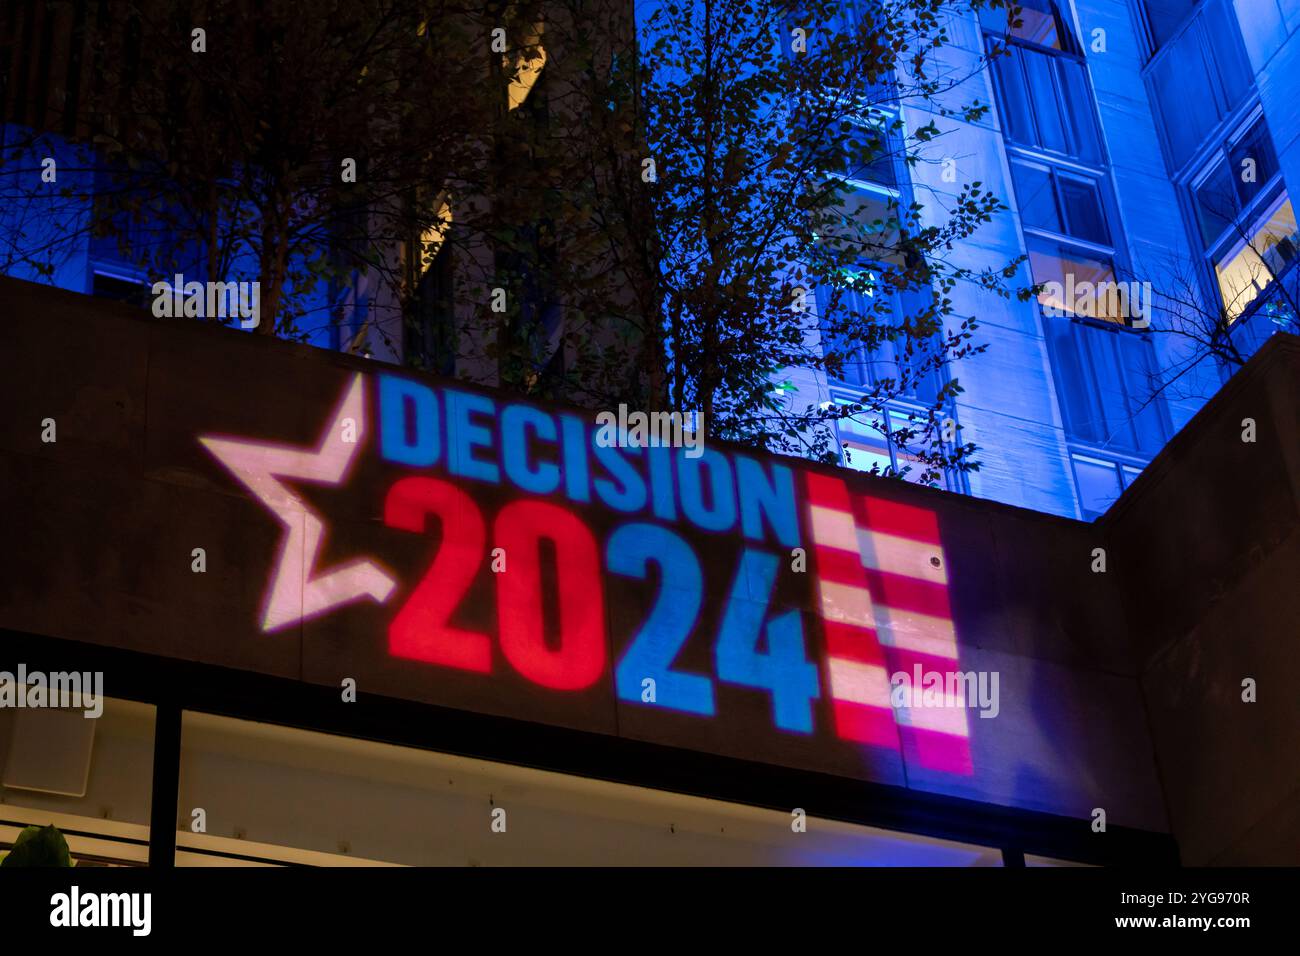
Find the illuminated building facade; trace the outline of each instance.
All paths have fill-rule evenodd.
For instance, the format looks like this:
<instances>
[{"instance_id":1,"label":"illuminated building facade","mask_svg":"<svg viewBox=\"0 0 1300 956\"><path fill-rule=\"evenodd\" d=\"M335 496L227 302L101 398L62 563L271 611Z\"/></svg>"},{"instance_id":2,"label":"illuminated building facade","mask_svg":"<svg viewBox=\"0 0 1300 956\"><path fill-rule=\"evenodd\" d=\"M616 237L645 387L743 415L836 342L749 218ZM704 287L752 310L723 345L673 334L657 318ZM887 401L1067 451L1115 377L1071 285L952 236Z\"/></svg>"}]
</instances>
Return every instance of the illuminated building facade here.
<instances>
[{"instance_id":1,"label":"illuminated building facade","mask_svg":"<svg viewBox=\"0 0 1300 956\"><path fill-rule=\"evenodd\" d=\"M748 864L1293 863L1295 859L1300 610L1292 583L1300 569L1297 340L1275 335L1225 389L1172 394L1138 412L1135 386L1179 347L1110 313L1080 321L1039 311L1072 305L1065 290L1108 276L1170 287L1149 260L1172 250L1189 258L1200 296L1225 295L1242 332L1286 323L1268 293L1249 299L1238 233L1265 238L1280 273L1294 226L1284 192L1297 158L1289 88L1298 14L1292 1L1025 0L1027 15L994 73L975 72L995 114L942 140L961 176L1001 185L1016 211L961 253L974 264L1027 254L1025 282L1061 280L1060 301L1020 304L969 297L957 310L980 313L990 350L958 373L966 387L953 413L985 464L947 493L853 473L898 453L845 433L846 470L717 445L696 460L673 449L608 447L595 441L590 414L409 370L394 353L348 354L361 324L333 329L310 349L109 304L141 277L113 271L112 250L92 244L40 284L0 278L0 505L6 535L0 566L0 692L12 674L102 673L104 714L0 706L0 842L28 823L57 822L80 858L125 864ZM4 12L6 103L26 102L40 61L73 67L25 4ZM999 28L957 16L958 56L979 57ZM934 166L934 182L862 182L923 197L953 190ZM847 398L854 384L810 380L816 397ZM1257 179L1223 181L1252 159Z\"/></svg>"},{"instance_id":2,"label":"illuminated building facade","mask_svg":"<svg viewBox=\"0 0 1300 956\"><path fill-rule=\"evenodd\" d=\"M948 477L949 488L1052 513L1091 519L1099 516L1258 343L1277 330L1296 332L1296 220L1287 188L1300 177L1294 60L1299 50L1300 5L1289 0L1021 0L1020 23L1009 28L1005 12L951 13L944 64L954 76L969 76L944 105L981 101L994 107L980 123L964 123L903 103L903 132L934 122L943 133L918 150L919 164L881 163L849 172L850 183L865 195L922 203L939 218L963 185L978 180L1013 207L954 253L954 263L977 269L1028 257L1016 285L1056 284L1033 302L1008 301L968 286L956 290L954 320L975 314L987 352L948 370L965 388L950 411L964 440L979 445L980 471ZM856 387L893 374L895 358L882 352L845 367L851 381L799 374L797 402L853 402ZM907 466L907 452L884 443L877 424L863 415L839 423L843 464L861 469ZM935 381L888 409L890 431L933 400ZM1098 304L1075 290L1114 281L1136 293L1124 302ZM980 58L1004 46L1008 52L981 69Z\"/></svg>"},{"instance_id":3,"label":"illuminated building facade","mask_svg":"<svg viewBox=\"0 0 1300 956\"><path fill-rule=\"evenodd\" d=\"M946 477L949 489L1065 516L1098 517L1243 360L1274 330L1295 331L1295 220L1287 185L1298 177L1293 86L1297 8L1293 0L1024 0L1020 24L1008 27L1005 13L949 13L952 45L942 52L956 75L971 74L951 98L993 104L987 118L973 125L919 111L912 103L896 107L906 132L934 121L943 132L916 163L847 164L846 177L867 202L890 198L940 207L967 182L979 180L1013 208L956 251L954 263L976 269L1025 257L1017 284L1054 284L1037 302L1008 301L966 285L956 289L954 319L976 314L988 352L943 373L958 378L964 390L949 411L963 439L979 446L980 471ZM493 352L499 330L483 322L485 278L501 265L487 248L439 255L458 214L447 204L447 223L406 244L414 306L408 323L391 295L364 278L322 290L312 343L491 384L500 381ZM93 13L88 2L53 11L35 2L9 4L0 19L0 61L7 124L75 133L77 105L89 80L84 57L69 40ZM145 277L121 257L116 238L87 238L46 277L11 262L9 274L95 295L139 300ZM907 467L907 452L883 440L877 425L892 431L933 398L937 379L893 403L880 423L861 416L841 420L836 432L844 466L856 469ZM545 124L558 62L539 35L526 38L534 55L503 94L502 109ZM795 369L790 403L852 402L857 388L892 374L894 355L863 355L836 381ZM557 309L541 297L524 310L539 344L532 379L562 372L566 359ZM1077 291L1113 282L1134 290L1121 303ZM979 58L1002 46L1008 51L983 69ZM7 229L25 228L12 204ZM610 35L630 33L630 22L619 22Z\"/></svg>"}]
</instances>

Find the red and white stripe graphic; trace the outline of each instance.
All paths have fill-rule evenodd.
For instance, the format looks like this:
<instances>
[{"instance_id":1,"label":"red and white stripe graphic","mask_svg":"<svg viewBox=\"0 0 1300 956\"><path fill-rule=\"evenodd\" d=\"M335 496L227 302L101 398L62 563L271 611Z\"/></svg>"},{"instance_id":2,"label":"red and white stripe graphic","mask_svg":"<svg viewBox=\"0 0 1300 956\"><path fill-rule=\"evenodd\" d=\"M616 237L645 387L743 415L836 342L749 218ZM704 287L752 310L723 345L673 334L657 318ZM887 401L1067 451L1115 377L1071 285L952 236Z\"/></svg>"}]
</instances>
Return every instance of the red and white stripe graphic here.
<instances>
[{"instance_id":1,"label":"red and white stripe graphic","mask_svg":"<svg viewBox=\"0 0 1300 956\"><path fill-rule=\"evenodd\" d=\"M826 635L826 674L838 736L860 743L901 748L906 760L927 768L967 774L972 772L966 711L962 701L944 698L944 706L892 706L889 676L902 671L912 679L919 664L922 673L946 675L959 669L957 645L947 591L947 571L935 517L932 511L869 496L851 496L843 480L808 472L807 483L820 611Z\"/></svg>"}]
</instances>

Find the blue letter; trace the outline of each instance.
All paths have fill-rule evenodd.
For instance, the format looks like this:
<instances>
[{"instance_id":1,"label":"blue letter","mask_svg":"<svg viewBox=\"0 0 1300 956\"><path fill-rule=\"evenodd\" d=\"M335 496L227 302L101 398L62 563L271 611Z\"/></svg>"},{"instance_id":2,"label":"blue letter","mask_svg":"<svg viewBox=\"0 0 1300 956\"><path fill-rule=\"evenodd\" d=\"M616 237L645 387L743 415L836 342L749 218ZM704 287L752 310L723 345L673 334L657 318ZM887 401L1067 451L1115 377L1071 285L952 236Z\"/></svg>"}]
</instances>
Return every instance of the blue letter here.
<instances>
[{"instance_id":1,"label":"blue letter","mask_svg":"<svg viewBox=\"0 0 1300 956\"><path fill-rule=\"evenodd\" d=\"M379 379L381 454L385 460L416 467L425 467L437 463L441 450L439 430L437 397L432 389L419 383L389 375L381 375ZM413 422L408 419L407 404L414 413Z\"/></svg>"},{"instance_id":2,"label":"blue letter","mask_svg":"<svg viewBox=\"0 0 1300 956\"><path fill-rule=\"evenodd\" d=\"M597 459L609 474L613 481L602 478L595 478L594 487L599 498L607 505L619 511L635 512L645 507L647 496L645 481L623 454L624 449L597 445L594 450ZM625 449L632 454L639 453L637 448Z\"/></svg>"},{"instance_id":3,"label":"blue letter","mask_svg":"<svg viewBox=\"0 0 1300 956\"><path fill-rule=\"evenodd\" d=\"M695 627L703 595L702 575L698 560L689 545L676 534L653 524L621 525L608 539L606 563L611 572L639 580L650 580L649 564L658 565L658 592L649 615L615 667L615 681L618 698L629 701L640 701L708 717L715 713L713 683L709 677L671 669L674 661ZM656 688L654 700L643 700L642 689L646 680L653 680Z\"/></svg>"},{"instance_id":4,"label":"blue letter","mask_svg":"<svg viewBox=\"0 0 1300 956\"><path fill-rule=\"evenodd\" d=\"M736 501L730 464L724 455L710 449L698 458L688 458L679 451L677 455L679 482L682 510L687 517L700 528L711 531L725 531L734 526L736 519ZM701 471L707 472L710 502L706 505Z\"/></svg>"},{"instance_id":5,"label":"blue letter","mask_svg":"<svg viewBox=\"0 0 1300 956\"><path fill-rule=\"evenodd\" d=\"M743 531L746 537L760 541L763 536L762 520L764 515L778 542L789 547L798 546L800 542L799 527L791 470L783 465L771 464L771 481L764 476L763 466L754 460L738 455L735 459Z\"/></svg>"},{"instance_id":6,"label":"blue letter","mask_svg":"<svg viewBox=\"0 0 1300 956\"><path fill-rule=\"evenodd\" d=\"M486 462L475 459L473 455L474 448L491 448L492 432L488 426L472 423L470 417L471 413L494 415L495 405L491 398L475 394L447 390L445 394L448 413L449 444L451 448L450 465L453 472L463 476L493 483L499 482L499 468L495 462Z\"/></svg>"},{"instance_id":7,"label":"blue letter","mask_svg":"<svg viewBox=\"0 0 1300 956\"><path fill-rule=\"evenodd\" d=\"M561 421L565 487L568 498L576 502L585 503L590 500L587 434L585 423L580 419L570 415L561 415Z\"/></svg>"},{"instance_id":8,"label":"blue letter","mask_svg":"<svg viewBox=\"0 0 1300 956\"><path fill-rule=\"evenodd\" d=\"M674 499L671 459L674 449L662 446L645 447L648 463L654 515L663 521L675 521L677 517Z\"/></svg>"},{"instance_id":9,"label":"blue letter","mask_svg":"<svg viewBox=\"0 0 1300 956\"><path fill-rule=\"evenodd\" d=\"M560 470L556 463L543 462L530 469L529 428L541 440L555 442L557 433L554 419L549 415L531 406L513 404L506 407L501 416L501 447L505 473L512 482L520 488L533 494L549 494L559 486Z\"/></svg>"}]
</instances>

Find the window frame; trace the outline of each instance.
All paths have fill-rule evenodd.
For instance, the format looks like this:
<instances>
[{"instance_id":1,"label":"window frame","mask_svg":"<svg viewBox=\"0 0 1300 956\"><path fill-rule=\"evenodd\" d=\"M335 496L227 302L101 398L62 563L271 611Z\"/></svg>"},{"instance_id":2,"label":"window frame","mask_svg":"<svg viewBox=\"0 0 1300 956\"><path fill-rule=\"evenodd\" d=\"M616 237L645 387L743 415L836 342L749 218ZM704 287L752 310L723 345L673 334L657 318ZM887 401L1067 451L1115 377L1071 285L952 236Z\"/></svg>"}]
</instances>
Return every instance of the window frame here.
<instances>
[{"instance_id":1,"label":"window frame","mask_svg":"<svg viewBox=\"0 0 1300 956\"><path fill-rule=\"evenodd\" d=\"M1201 19L1210 3L1222 0L1199 0L1198 4L1176 32L1158 49L1150 48L1151 38L1148 34L1145 38L1150 54L1141 71L1162 152L1170 178L1176 181L1191 176L1191 171L1202 169L1207 157L1207 144L1217 142L1227 131L1235 129L1258 107L1258 93L1254 90L1248 91L1236 106L1226 105L1219 121L1208 131L1202 144L1191 151L1181 165L1175 165L1175 151L1167 133L1168 124L1156 79L1156 72L1170 54L1193 28L1200 30ZM1197 48L1201 54L1209 53L1217 79L1222 80L1219 63L1209 43ZM1144 4L1139 4L1143 29L1147 28ZM1221 83L1213 88L1216 98L1224 95ZM1244 41L1238 28L1236 39L1244 54ZM1232 0L1225 0L1230 6Z\"/></svg>"},{"instance_id":2,"label":"window frame","mask_svg":"<svg viewBox=\"0 0 1300 956\"><path fill-rule=\"evenodd\" d=\"M884 158L889 164L893 184L888 184L868 179L860 179L850 175L848 169L852 161L848 157L836 177L850 188L873 193L901 203L903 198L906 162L899 159L899 153L906 155L907 132L903 118L901 110L896 104L870 104L859 114L846 120L858 128L879 130L886 150ZM878 118L880 125L874 124Z\"/></svg>"},{"instance_id":3,"label":"window frame","mask_svg":"<svg viewBox=\"0 0 1300 956\"><path fill-rule=\"evenodd\" d=\"M1116 454L1073 442L1068 442L1067 446L1072 481L1075 485L1081 519L1087 521L1095 521L1105 514L1127 491L1149 463L1132 455ZM1098 466L1108 466L1115 472L1120 493L1104 511L1099 512L1085 507L1077 465L1079 461Z\"/></svg>"},{"instance_id":4,"label":"window frame","mask_svg":"<svg viewBox=\"0 0 1300 956\"><path fill-rule=\"evenodd\" d=\"M1202 282L1209 293L1208 301L1216 303L1220 309L1227 309L1218 275L1218 267L1239 253L1249 241L1239 234L1242 229L1249 234L1289 191L1280 162L1271 177L1260 185L1252 199L1238 209L1234 218L1211 242L1205 240L1201 227L1199 191L1221 167L1226 166L1232 176L1232 151L1247 139L1261 122L1277 160L1276 147L1261 106L1256 97L1251 97L1243 111L1229 124L1224 124L1199 152L1178 190L1184 211L1185 226L1194 249L1199 249L1198 264ZM1249 318L1268 297L1266 289L1258 294L1230 323L1234 327ZM1299 257L1286 265L1268 288L1282 281L1296 267Z\"/></svg>"},{"instance_id":5,"label":"window frame","mask_svg":"<svg viewBox=\"0 0 1300 956\"><path fill-rule=\"evenodd\" d=\"M908 459L903 465L909 464L911 460L892 438L893 432L903 426L909 416L918 415L924 417L930 410L921 404L900 399L885 403L878 413L868 409L835 421L835 436L840 448L842 466L853 470L868 473L869 469L855 468L851 463L851 450L861 450L880 456L887 453L893 474L910 483L915 483L919 473L915 468L911 477L904 476L900 469L900 457ZM969 494L969 482L965 473L945 467L943 481L944 489L961 494ZM857 403L856 397L842 386L832 383L828 387L831 405L850 406ZM870 439L855 438L853 432L841 427L841 422L847 419L852 420L864 429L873 432ZM881 435L872 424L858 421L858 415L882 415L887 432ZM861 448L869 439L879 446L872 449ZM948 408L948 417L956 421L955 409ZM895 416L903 416L904 422L895 422ZM951 443L942 442L946 449Z\"/></svg>"}]
</instances>

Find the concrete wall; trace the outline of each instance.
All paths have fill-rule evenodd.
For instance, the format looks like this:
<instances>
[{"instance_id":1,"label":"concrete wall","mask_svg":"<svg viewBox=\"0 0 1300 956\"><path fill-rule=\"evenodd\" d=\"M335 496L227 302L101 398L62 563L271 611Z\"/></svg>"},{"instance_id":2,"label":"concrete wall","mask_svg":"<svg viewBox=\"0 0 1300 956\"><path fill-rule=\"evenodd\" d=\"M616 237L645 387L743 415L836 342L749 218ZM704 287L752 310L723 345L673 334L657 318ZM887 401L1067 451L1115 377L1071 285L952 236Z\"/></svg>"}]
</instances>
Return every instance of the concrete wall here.
<instances>
[{"instance_id":1,"label":"concrete wall","mask_svg":"<svg viewBox=\"0 0 1300 956\"><path fill-rule=\"evenodd\" d=\"M843 479L852 493L913 506L936 517L961 669L1000 675L1000 714L990 720L968 711L970 772L935 769L907 748L863 747L834 736L824 684L811 736L773 733L769 694L720 687L718 720L654 713L615 697L610 673L588 695L566 702L498 669L491 679L395 658L387 652L387 608L364 600L278 633L263 634L258 625L268 570L282 536L276 520L202 450L196 436L214 431L292 445L313 445L353 371L376 372L382 365L188 321L156 320L82 296L0 279L4 350L0 355L0 400L9 411L0 421L0 503L6 546L0 558L0 627L203 662L337 687L341 676L355 676L365 692L570 727L1074 817L1086 829L1096 808L1106 809L1108 823L1163 832L1167 826L1121 593L1124 576L1094 571L1094 549L1107 545L1101 527L790 459L800 488L805 471ZM360 554L378 554L398 575L401 598L429 565L429 539L384 526L381 491L393 469L382 469L370 447L345 490L300 486L331 519L324 561L328 567ZM704 610L675 667L707 674L714 665L709 627L720 618L743 541L738 533L691 536L678 525L702 561L705 578ZM806 576L782 569L781 606L800 610L813 660L819 659L819 606ZM648 597L626 582L607 579L612 661ZM491 627L493 577L484 566L463 607L466 627ZM578 510L601 543L619 518L590 506ZM470 483L464 487L490 515L508 494ZM206 547L208 572L191 572L191 549ZM57 420L58 443L39 440L45 418Z\"/></svg>"},{"instance_id":2,"label":"concrete wall","mask_svg":"<svg viewBox=\"0 0 1300 956\"><path fill-rule=\"evenodd\" d=\"M1186 865L1296 863L1300 856L1300 596L1295 583L1300 580L1300 339L1277 335L1179 434L1102 520L1123 587L1127 619L1172 828ZM1245 680L1255 681L1257 702L1243 701ZM1255 441L1243 441L1245 419L1255 421Z\"/></svg>"},{"instance_id":3,"label":"concrete wall","mask_svg":"<svg viewBox=\"0 0 1300 956\"><path fill-rule=\"evenodd\" d=\"M202 422L221 421L228 432L299 444L312 442L345 377L378 364L187 321L156 319L76 294L0 279L4 350L0 355L0 509L5 547L0 555L0 627L335 685L340 674L358 674L368 692L554 723L1076 817L1085 828L1094 809L1105 809L1110 823L1174 832L1187 864L1296 863L1300 840L1300 642L1300 340L1278 335L1175 439L1101 521L1089 524L832 469L808 470L845 479L851 491L926 509L937 517L962 668L1000 674L1002 712L992 720L969 715L972 773L956 775L925 767L906 752L868 758L862 748L763 742L759 733L719 733L680 717L667 729L606 695L595 712L530 701L523 690L501 685L487 698L460 679L445 681L383 654L384 628L376 607L357 606L272 636L256 628L268 563L281 534L270 514L202 456L194 437ZM428 548L383 526L376 501L336 494L317 499L332 518L330 562L367 549L422 568ZM736 542L723 535L698 544L706 564L706 604L715 608L727 595L709 565L730 564ZM630 590L609 601L611 629L617 633L637 598ZM806 589L791 598L813 630L818 606ZM189 552L198 542L208 547L209 571L195 576ZM57 421L57 443L39 440L44 418ZM742 706L746 720L770 722L765 709ZM1242 701L1242 681L1255 680L1257 702ZM686 647L694 662L707 659L709 647ZM1254 420L1254 442L1241 440L1246 418ZM1096 548L1106 550L1106 573L1096 572ZM593 514L598 537L609 528ZM0 653L0 670L17 666Z\"/></svg>"}]
</instances>

